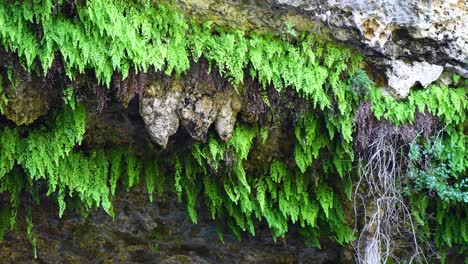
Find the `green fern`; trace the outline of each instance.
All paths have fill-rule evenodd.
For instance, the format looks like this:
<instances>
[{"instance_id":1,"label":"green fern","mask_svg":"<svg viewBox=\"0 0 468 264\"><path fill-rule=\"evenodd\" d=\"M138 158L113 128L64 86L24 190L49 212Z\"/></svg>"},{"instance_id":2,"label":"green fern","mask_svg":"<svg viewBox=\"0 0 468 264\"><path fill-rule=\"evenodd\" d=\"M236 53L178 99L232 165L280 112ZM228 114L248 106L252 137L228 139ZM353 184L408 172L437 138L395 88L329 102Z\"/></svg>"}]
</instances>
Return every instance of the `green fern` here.
<instances>
[{"instance_id":1,"label":"green fern","mask_svg":"<svg viewBox=\"0 0 468 264\"><path fill-rule=\"evenodd\" d=\"M343 204L349 203L350 183L345 175L352 172L354 157L353 147L354 113L363 100L371 100L373 114L379 119L384 118L398 125L414 121L416 111L431 113L447 126L443 145L456 147L460 150L451 154L449 166L458 176L466 172L466 136L463 132L468 104L466 89L433 85L424 90L412 92L406 101L400 102L382 96L363 71L356 69L361 58L348 48L304 34L291 41L260 34L248 34L239 30L224 31L214 28L210 22L202 24L186 20L183 15L171 7L146 1L115 3L111 1L89 1L77 5L77 19L71 20L56 7L53 0L0 3L0 44L6 51L15 53L27 71L45 74L52 66L57 53L62 57L66 75L73 81L86 72L93 71L99 84L109 85L115 71L126 78L131 67L143 73L152 68L156 71L178 76L189 69L191 60L197 62L203 57L234 85L242 85L247 73L264 87L272 86L278 91L291 88L311 105L294 120L294 161L279 158L253 169L250 163L251 152L258 142L264 144L268 137L268 130L244 125L237 125L229 142L222 142L211 134L206 144L195 144L189 152L186 148L174 150L172 161L174 175L165 175L159 171L161 160L151 155L139 157L127 149L78 151L75 147L81 145L85 132L85 108L77 103L72 88L65 89L63 96L65 103L63 111L55 111L48 123L38 128L2 128L0 132L0 192L9 194L10 204L2 208L1 234L15 225L21 195L34 181L43 180L48 188L47 194L57 199L60 217L64 212L70 197L79 199L86 208L100 207L113 216L111 199L120 185L129 189L145 180L151 202L155 191L162 193L165 181L172 183L178 199L185 202L190 220L197 222L197 202L203 198L212 218L225 221L227 226L239 238L242 231L255 234L254 221L266 221L275 239L285 235L291 223L297 224L315 246L319 246L319 237L324 234L331 236L339 243L348 243L353 237L352 229L346 219ZM467 244L466 205L439 199L434 203L414 203L416 195L410 198L419 212L417 219L428 237L432 235L440 248L457 245L466 252ZM2 88L7 81L14 87L18 87L20 79L17 72L7 67L5 80L0 76L0 111L9 102ZM33 23L42 28L44 34L40 40L34 30ZM437 221L425 217L426 212L435 214ZM270 108L266 92L262 90L262 98ZM429 226L436 226L435 232L431 234ZM28 226L28 233L32 235L32 228Z\"/></svg>"}]
</instances>

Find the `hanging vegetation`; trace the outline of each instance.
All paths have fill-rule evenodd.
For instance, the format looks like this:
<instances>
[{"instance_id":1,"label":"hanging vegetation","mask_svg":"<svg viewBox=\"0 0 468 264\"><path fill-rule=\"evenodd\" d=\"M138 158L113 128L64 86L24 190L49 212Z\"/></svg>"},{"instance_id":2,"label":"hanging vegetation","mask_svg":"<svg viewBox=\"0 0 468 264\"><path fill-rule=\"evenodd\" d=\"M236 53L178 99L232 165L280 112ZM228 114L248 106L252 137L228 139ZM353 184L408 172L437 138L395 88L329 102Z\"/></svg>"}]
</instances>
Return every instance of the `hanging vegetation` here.
<instances>
[{"instance_id":1,"label":"hanging vegetation","mask_svg":"<svg viewBox=\"0 0 468 264\"><path fill-rule=\"evenodd\" d=\"M294 140L291 157L275 159L254 167L248 165L249 155L268 138L268 131L257 125L237 124L231 139L224 143L211 133L207 142L173 148L165 158L156 151L142 157L125 148L94 149L81 147L86 130L86 109L75 97L72 89L64 90L64 106L50 114L47 122L29 127L3 126L0 130L0 194L7 194L10 202L1 208L0 236L10 228L14 228L20 204L20 195L37 189L38 182L44 182L47 187L47 195L57 198L59 216L63 215L68 199L79 199L86 209L100 207L113 216L112 199L119 185L130 191L133 186L145 182L152 202L154 192L161 193L169 185L178 198L186 204L188 216L195 224L198 220L197 207L203 201L213 219L222 222L238 237L245 231L255 236L255 221L265 221L275 239L284 236L294 224L307 241L318 247L322 236L331 237L340 244L349 243L359 237L354 227L356 222L348 216L352 202L352 190L362 171L355 160L356 153L370 164L365 177L374 178L375 169L383 160L376 161L374 154L383 150L362 155L356 146L356 130L364 129L357 109L365 104L369 105L374 122L388 122L393 128L413 123L418 113L434 116L440 121L442 132L436 137L417 137L409 144L397 140L397 150L403 153L398 175L391 174L398 185L392 192L405 207L404 214L412 219L412 234L422 231L414 240L433 241L438 249L457 246L462 254L468 254L467 194L468 138L464 130L468 108L467 87L461 80L458 87L433 85L424 90L412 92L406 101L384 98L362 70L357 67L361 58L356 52L344 46L306 34L296 35L288 41L266 35L216 28L209 23L201 24L186 21L180 13L165 5L125 1L118 5L111 1L91 0L78 3L63 1L6 1L0 3L0 44L3 49L17 56L23 69L30 74L44 76L60 64L70 83L74 83L84 74L91 74L99 85L116 88L118 99L127 105L135 94L142 95L148 71L163 72L176 78L201 59L205 60L235 87L255 81L264 88L272 86L278 92L293 91L308 102L308 109L294 118L291 130ZM16 82L13 75L0 76L0 107L9 103L3 88ZM11 64L1 65L9 73L16 70ZM170 174L162 174L162 166L170 167ZM33 228L29 227L28 232L34 242ZM34 215L29 215L28 224L32 226ZM386 173L377 176L388 178Z\"/></svg>"}]
</instances>

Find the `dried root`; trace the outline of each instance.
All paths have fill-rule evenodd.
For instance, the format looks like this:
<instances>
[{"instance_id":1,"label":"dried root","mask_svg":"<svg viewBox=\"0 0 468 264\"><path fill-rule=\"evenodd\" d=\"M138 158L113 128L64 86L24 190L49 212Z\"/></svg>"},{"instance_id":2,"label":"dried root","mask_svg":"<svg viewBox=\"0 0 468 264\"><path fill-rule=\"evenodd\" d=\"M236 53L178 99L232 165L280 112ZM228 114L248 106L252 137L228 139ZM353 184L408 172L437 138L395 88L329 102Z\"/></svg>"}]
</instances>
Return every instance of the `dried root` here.
<instances>
[{"instance_id":1,"label":"dried root","mask_svg":"<svg viewBox=\"0 0 468 264\"><path fill-rule=\"evenodd\" d=\"M361 226L360 234L355 245L356 263L385 263L391 259L398 263L428 263L425 253L427 253L426 243L421 241L416 232L416 227L409 208L402 194L407 161L404 151L405 138L403 134L407 129L403 131L384 121L369 120L361 137L366 138L367 145L363 144L359 145L358 181L354 186L353 200L356 219L355 223Z\"/></svg>"}]
</instances>

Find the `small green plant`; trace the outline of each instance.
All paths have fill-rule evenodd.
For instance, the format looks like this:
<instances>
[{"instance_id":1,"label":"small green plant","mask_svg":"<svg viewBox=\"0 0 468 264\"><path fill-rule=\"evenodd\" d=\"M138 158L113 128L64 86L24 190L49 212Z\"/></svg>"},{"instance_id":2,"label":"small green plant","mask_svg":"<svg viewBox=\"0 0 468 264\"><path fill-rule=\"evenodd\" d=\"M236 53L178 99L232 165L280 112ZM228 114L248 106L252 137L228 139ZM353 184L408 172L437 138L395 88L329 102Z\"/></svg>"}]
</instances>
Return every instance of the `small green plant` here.
<instances>
[{"instance_id":1,"label":"small green plant","mask_svg":"<svg viewBox=\"0 0 468 264\"><path fill-rule=\"evenodd\" d=\"M468 142L466 139L461 141L464 145L451 144L446 141L445 145L440 137L436 138L417 140L410 145L408 175L414 185L411 184L413 191L429 193L427 195L436 195L445 202L457 202L468 203L468 177L466 177L466 166L457 163L464 160L468 160L468 153L465 148Z\"/></svg>"},{"instance_id":2,"label":"small green plant","mask_svg":"<svg viewBox=\"0 0 468 264\"><path fill-rule=\"evenodd\" d=\"M452 77L453 82L456 84L458 84L460 80L460 75L456 74L455 73Z\"/></svg>"},{"instance_id":3,"label":"small green plant","mask_svg":"<svg viewBox=\"0 0 468 264\"><path fill-rule=\"evenodd\" d=\"M466 112L468 108L468 95L465 87L451 88L447 86L431 85L425 89L412 92L406 100L401 102L389 97L382 98L380 89L374 89L370 96L372 103L372 110L375 116L379 119L384 118L395 124L400 125L406 123L413 123L416 111L423 113L427 112L439 118L445 123L449 125L453 123L456 125L463 123L466 118Z\"/></svg>"},{"instance_id":4,"label":"small green plant","mask_svg":"<svg viewBox=\"0 0 468 264\"><path fill-rule=\"evenodd\" d=\"M292 37L293 39L297 37L298 35L295 29L294 28L294 24L288 21L287 20L284 24L284 34L283 38L289 41L289 38Z\"/></svg>"}]
</instances>

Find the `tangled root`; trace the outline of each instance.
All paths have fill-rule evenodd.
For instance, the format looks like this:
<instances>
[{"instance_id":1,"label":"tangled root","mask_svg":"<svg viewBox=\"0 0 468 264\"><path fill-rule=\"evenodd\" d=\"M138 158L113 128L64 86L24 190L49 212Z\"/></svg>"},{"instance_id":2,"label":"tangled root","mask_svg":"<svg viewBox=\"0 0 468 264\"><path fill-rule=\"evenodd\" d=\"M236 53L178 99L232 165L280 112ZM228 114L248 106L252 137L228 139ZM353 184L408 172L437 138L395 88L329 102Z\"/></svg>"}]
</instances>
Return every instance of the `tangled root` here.
<instances>
[{"instance_id":1,"label":"tangled root","mask_svg":"<svg viewBox=\"0 0 468 264\"><path fill-rule=\"evenodd\" d=\"M385 263L390 259L398 263L428 262L421 243L426 245L416 233L416 227L406 200L403 196L403 186L406 179L406 168L407 160L404 150L405 143L420 133L429 133L436 125L427 121L432 119L423 115L419 116L422 121L409 126L396 127L386 121L377 121L371 116L369 104L363 104L357 113L358 135L358 141L356 147L359 153L358 166L358 180L354 186L353 203L356 219L355 223L361 226L360 235L355 245L356 259L357 263ZM421 125L424 121L427 125Z\"/></svg>"}]
</instances>

